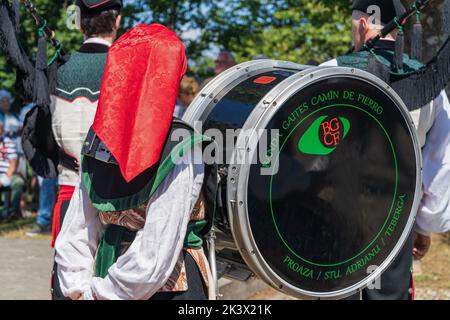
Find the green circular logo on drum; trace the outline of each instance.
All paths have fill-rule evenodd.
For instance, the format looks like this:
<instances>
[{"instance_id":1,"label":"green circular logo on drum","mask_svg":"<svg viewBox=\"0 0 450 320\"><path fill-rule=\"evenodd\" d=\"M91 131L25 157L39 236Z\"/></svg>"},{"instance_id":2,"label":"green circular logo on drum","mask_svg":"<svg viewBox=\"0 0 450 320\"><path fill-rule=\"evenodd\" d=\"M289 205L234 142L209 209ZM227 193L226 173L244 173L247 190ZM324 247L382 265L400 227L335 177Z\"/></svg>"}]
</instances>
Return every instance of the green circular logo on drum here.
<instances>
[{"instance_id":1,"label":"green circular logo on drum","mask_svg":"<svg viewBox=\"0 0 450 320\"><path fill-rule=\"evenodd\" d=\"M300 140L298 145L299 147L299 151L305 154L318 155L328 155L333 152L340 143L346 138L351 126L349 121L345 118L341 117L336 117L329 119L331 117L323 116L317 119L305 133Z\"/></svg>"}]
</instances>

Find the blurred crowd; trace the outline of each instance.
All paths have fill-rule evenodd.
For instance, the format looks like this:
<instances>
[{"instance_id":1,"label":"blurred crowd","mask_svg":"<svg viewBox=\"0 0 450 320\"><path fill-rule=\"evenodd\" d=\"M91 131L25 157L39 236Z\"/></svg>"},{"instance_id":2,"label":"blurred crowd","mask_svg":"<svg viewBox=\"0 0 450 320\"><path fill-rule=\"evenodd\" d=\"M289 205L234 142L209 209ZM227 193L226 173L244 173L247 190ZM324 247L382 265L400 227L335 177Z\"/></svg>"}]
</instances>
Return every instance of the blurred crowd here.
<instances>
[{"instance_id":1,"label":"blurred crowd","mask_svg":"<svg viewBox=\"0 0 450 320\"><path fill-rule=\"evenodd\" d=\"M17 219L28 216L30 212L36 209L32 207L32 203L36 204L38 201L32 198L38 195L37 181L26 162L21 145L21 136L22 126L26 113L31 109L32 105L28 104L22 107L19 113L13 112L11 109L14 99L8 91L4 90L0 90L0 135L1 139L0 148L0 184L1 202L0 221L7 220Z\"/></svg>"}]
</instances>

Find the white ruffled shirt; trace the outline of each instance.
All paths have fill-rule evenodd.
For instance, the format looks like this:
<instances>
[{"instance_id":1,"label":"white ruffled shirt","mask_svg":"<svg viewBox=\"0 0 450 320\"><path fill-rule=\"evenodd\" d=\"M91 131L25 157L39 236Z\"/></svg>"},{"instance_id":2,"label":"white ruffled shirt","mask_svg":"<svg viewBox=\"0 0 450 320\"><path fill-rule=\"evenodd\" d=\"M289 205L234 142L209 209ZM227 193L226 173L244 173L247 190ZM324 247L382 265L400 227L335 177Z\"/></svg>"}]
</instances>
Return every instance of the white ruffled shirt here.
<instances>
[{"instance_id":1,"label":"white ruffled shirt","mask_svg":"<svg viewBox=\"0 0 450 320\"><path fill-rule=\"evenodd\" d=\"M423 195L419 209L417 213L415 231L422 234L427 235L434 233L442 233L450 231L450 104L446 92L442 91L440 95L428 106L423 107L433 111L431 112L425 112L415 111L411 113L413 119L416 126L420 142L423 148ZM322 64L321 66L338 66L337 60L333 59ZM425 119L431 114L435 116L431 119Z\"/></svg>"},{"instance_id":2,"label":"white ruffled shirt","mask_svg":"<svg viewBox=\"0 0 450 320\"><path fill-rule=\"evenodd\" d=\"M126 253L110 268L108 276L104 279L94 277L95 257L103 227L99 219L98 212L93 206L82 183L76 188L65 218L64 224L56 242L56 261L58 265L58 275L63 294L72 299L76 299L82 294L87 301L96 298L100 300L148 300L165 285L173 271L183 247L190 217L201 191L204 175L204 164L194 164L193 159L202 159L200 147L195 147L195 151L188 154L179 162L165 180L156 193L150 199L147 211L147 217L144 229L138 232L136 238Z\"/></svg>"}]
</instances>

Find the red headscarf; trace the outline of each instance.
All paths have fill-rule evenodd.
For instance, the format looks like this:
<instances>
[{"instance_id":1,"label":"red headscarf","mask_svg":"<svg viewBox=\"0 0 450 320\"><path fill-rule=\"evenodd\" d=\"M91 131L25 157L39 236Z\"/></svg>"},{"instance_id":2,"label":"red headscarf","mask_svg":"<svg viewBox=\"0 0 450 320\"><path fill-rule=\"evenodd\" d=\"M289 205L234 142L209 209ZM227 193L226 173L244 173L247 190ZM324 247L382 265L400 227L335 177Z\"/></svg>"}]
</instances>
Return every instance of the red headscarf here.
<instances>
[{"instance_id":1,"label":"red headscarf","mask_svg":"<svg viewBox=\"0 0 450 320\"><path fill-rule=\"evenodd\" d=\"M109 50L97 111L93 126L95 132L111 152L118 162L123 176L127 183L158 162L170 128L180 82L187 69L187 62L183 45L174 32L161 25L155 24L150 25L140 24L123 35Z\"/></svg>"}]
</instances>

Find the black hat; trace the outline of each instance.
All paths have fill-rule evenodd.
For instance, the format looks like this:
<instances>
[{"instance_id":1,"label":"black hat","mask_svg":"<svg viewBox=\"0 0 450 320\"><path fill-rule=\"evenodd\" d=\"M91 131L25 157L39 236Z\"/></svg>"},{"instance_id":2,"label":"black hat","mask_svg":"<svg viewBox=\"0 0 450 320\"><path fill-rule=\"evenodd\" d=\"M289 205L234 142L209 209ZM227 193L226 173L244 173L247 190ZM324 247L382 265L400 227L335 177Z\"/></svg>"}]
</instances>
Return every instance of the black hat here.
<instances>
[{"instance_id":1,"label":"black hat","mask_svg":"<svg viewBox=\"0 0 450 320\"><path fill-rule=\"evenodd\" d=\"M382 23L387 24L392 21L395 17L404 12L404 8L400 0L353 0L352 6L352 10L356 10L361 11L365 13L369 13L367 11L369 7L374 5L379 7L381 11L380 14L381 14L380 18Z\"/></svg>"},{"instance_id":2,"label":"black hat","mask_svg":"<svg viewBox=\"0 0 450 320\"><path fill-rule=\"evenodd\" d=\"M118 9L122 8L123 4L122 5L122 0L76 0L76 4L80 9L82 13L95 13L107 10L114 9Z\"/></svg>"}]
</instances>

